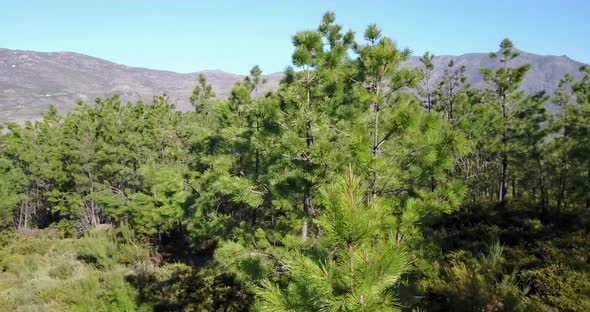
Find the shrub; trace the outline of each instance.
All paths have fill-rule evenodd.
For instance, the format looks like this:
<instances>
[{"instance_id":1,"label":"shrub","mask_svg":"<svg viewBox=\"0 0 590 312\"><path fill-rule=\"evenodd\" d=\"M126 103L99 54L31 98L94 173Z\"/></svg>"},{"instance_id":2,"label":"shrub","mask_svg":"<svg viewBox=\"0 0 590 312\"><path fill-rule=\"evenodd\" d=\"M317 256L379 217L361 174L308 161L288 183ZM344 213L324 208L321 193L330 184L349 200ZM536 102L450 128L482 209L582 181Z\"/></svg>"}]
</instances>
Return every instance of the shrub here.
<instances>
[{"instance_id":1,"label":"shrub","mask_svg":"<svg viewBox=\"0 0 590 312\"><path fill-rule=\"evenodd\" d=\"M129 256L130 245L116 242L114 234L104 233L91 233L80 239L50 239L40 231L35 231L35 235L27 237L5 237L2 241L3 246L0 250L0 311L133 311L150 310L148 305L137 303L138 292L126 279L126 275L132 270L119 260L120 258L137 259L149 253L142 245L136 245ZM119 253L127 256L118 257Z\"/></svg>"},{"instance_id":2,"label":"shrub","mask_svg":"<svg viewBox=\"0 0 590 312\"><path fill-rule=\"evenodd\" d=\"M526 271L521 274L521 278L531 287L531 297L536 306L542 307L556 311L590 311L590 274L587 272L581 272L575 271L562 264L553 264L540 269Z\"/></svg>"},{"instance_id":3,"label":"shrub","mask_svg":"<svg viewBox=\"0 0 590 312\"><path fill-rule=\"evenodd\" d=\"M118 259L117 244L109 233L96 231L88 233L85 237L80 240L78 254L79 259L87 263L94 265L98 268L110 268Z\"/></svg>"},{"instance_id":4,"label":"shrub","mask_svg":"<svg viewBox=\"0 0 590 312\"><path fill-rule=\"evenodd\" d=\"M136 285L140 292L139 298L144 302L152 304L157 311L247 311L253 301L253 294L246 290L243 286L233 275L224 273L220 274L212 271L206 270L197 271L191 267L180 263L168 265L154 272L144 275L134 277L132 283Z\"/></svg>"}]
</instances>

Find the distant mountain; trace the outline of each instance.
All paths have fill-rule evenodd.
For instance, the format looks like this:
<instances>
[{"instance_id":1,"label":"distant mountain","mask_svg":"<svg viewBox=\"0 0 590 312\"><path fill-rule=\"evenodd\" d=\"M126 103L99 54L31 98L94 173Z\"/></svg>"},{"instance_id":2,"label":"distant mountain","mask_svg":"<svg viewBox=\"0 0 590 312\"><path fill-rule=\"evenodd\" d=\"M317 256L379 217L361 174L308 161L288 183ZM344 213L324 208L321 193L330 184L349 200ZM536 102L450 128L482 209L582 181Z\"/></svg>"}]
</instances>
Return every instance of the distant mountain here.
<instances>
[{"instance_id":1,"label":"distant mountain","mask_svg":"<svg viewBox=\"0 0 590 312\"><path fill-rule=\"evenodd\" d=\"M571 59L566 56L539 55L522 51L518 51L521 53L519 57L509 62L510 66L518 66L530 63L531 67L520 88L528 92L546 91L551 92L555 90L560 79L562 79L565 73L570 73L576 78L581 78L582 74L579 69L585 64ZM440 79L444 70L451 59L454 59L456 66L465 65L468 82L477 88L484 88L487 86L479 72L479 68L483 67L496 69L501 66L497 59L490 59L488 53L472 53L459 56L435 56L433 63L435 70L432 77L435 81ZM407 66L420 66L419 57L416 56L406 63Z\"/></svg>"},{"instance_id":2,"label":"distant mountain","mask_svg":"<svg viewBox=\"0 0 590 312\"><path fill-rule=\"evenodd\" d=\"M46 110L49 104L53 104L61 111L72 109L78 99L92 103L96 97L105 97L117 92L125 100L143 99L149 102L153 96L165 93L176 103L178 108L184 110L191 109L188 100L196 83L197 73L184 74L169 71L130 67L89 56L70 52L40 52L4 49L0 49L0 123L11 121L21 122L38 118L40 113ZM521 88L527 91L552 90L567 71L579 79L580 75L578 68L584 64L570 59L565 56L544 56L524 52L513 64L531 64L531 69ZM478 69L482 67L496 67L498 62L489 59L487 54L475 53L455 57L451 56L437 56L434 60L435 67L434 80L439 79L449 60L454 58L457 65L466 65L469 81L476 87L485 87ZM218 70L202 71L220 98L226 97L236 81L243 79L242 76ZM263 91L276 89L283 73L274 73L264 77L269 81ZM419 66L418 57L413 57L405 66Z\"/></svg>"},{"instance_id":3,"label":"distant mountain","mask_svg":"<svg viewBox=\"0 0 590 312\"><path fill-rule=\"evenodd\" d=\"M168 94L181 110L191 109L188 100L196 83L197 73L184 74L168 71L129 67L86 55L68 52L41 52L0 49L0 122L30 120L38 117L40 113L46 110L49 104L54 104L60 111L73 108L77 100L93 103L95 98L109 96L116 92L125 100L133 100L142 99L149 102L154 95ZM215 91L219 97L226 97L236 81L243 79L243 76L216 70L202 72L213 86ZM276 88L282 74L267 75L268 80L267 89Z\"/></svg>"}]
</instances>

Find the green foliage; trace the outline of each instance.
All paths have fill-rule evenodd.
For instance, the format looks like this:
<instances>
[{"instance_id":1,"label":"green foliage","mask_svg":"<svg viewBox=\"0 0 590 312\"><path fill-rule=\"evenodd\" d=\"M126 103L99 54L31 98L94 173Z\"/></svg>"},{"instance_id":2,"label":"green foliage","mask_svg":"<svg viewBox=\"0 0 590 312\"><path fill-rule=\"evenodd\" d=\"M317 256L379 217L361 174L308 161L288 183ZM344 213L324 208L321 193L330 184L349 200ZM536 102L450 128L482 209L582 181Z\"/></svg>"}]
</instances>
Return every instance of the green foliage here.
<instances>
[{"instance_id":1,"label":"green foliage","mask_svg":"<svg viewBox=\"0 0 590 312\"><path fill-rule=\"evenodd\" d=\"M531 287L533 294L531 298L534 306L541 311L584 311L590 309L590 276L587 271L583 272L576 271L562 264L553 264L546 267L534 270L523 272L522 279Z\"/></svg>"},{"instance_id":2,"label":"green foliage","mask_svg":"<svg viewBox=\"0 0 590 312\"><path fill-rule=\"evenodd\" d=\"M46 232L31 232L29 237L16 237L3 242L3 247L0 253L0 267L3 271L0 275L0 303L5 310L53 310L62 311L66 310L87 311L150 311L149 306L138 303L138 291L125 280L131 266L125 267L116 259L122 247L129 244L116 241L113 233L96 232L81 239L57 239L44 237Z\"/></svg>"},{"instance_id":3,"label":"green foliage","mask_svg":"<svg viewBox=\"0 0 590 312\"><path fill-rule=\"evenodd\" d=\"M428 306L428 310L439 311L450 309L456 311L494 311L498 310L509 311L524 311L527 306L526 294L529 290L520 286L517 279L517 270L505 274L503 263L503 247L498 241L489 246L488 251L483 253L477 260L462 252L451 253L447 256L448 266L443 266L442 278L429 280L427 286L430 291L448 299L446 303L435 302Z\"/></svg>"},{"instance_id":4,"label":"green foliage","mask_svg":"<svg viewBox=\"0 0 590 312\"><path fill-rule=\"evenodd\" d=\"M515 66L519 53L509 39L502 40L493 68L479 69L490 89L477 89L468 84L467 68L450 60L441 78L433 75L435 56L425 52L417 69L403 66L412 55L411 49L401 49L375 25L369 25L357 41L353 30L345 31L333 12L326 12L316 28L294 34L292 60L277 91L261 93L266 82L261 68L254 65L248 76L234 85L227 99L220 99L202 74L189 100L195 111L180 112L164 94L151 100L123 103L117 94L91 104L80 102L74 110L62 115L51 105L39 121L5 125L0 136L0 228L16 230L0 235L0 304L11 310L133 310L153 307L160 310L239 311L255 308L262 310L340 311L413 309L498 311L503 310L587 310L587 292L588 266L587 212L590 207L590 69L583 68L584 77L577 81L567 74L551 99L545 93L527 94L519 88L529 69L528 65ZM545 108L551 100L560 110L549 114Z\"/></svg>"},{"instance_id":5,"label":"green foliage","mask_svg":"<svg viewBox=\"0 0 590 312\"><path fill-rule=\"evenodd\" d=\"M117 261L117 256L118 250L116 242L114 242L112 238L100 232L91 232L81 239L78 254L79 259L87 263L94 265L100 269L112 267Z\"/></svg>"},{"instance_id":6,"label":"green foliage","mask_svg":"<svg viewBox=\"0 0 590 312\"><path fill-rule=\"evenodd\" d=\"M563 276L576 272L583 281L587 279L589 242L585 234L588 223L587 214L580 213L562 216L564 224L543 222L538 219L540 212L535 213L525 209L510 208L509 211L497 211L496 206L466 209L445 218L442 226L437 227L438 235L442 241L442 250L432 255L434 263L417 263L420 269L415 290L422 293L422 299L416 301L408 300L408 305L422 307L433 311L456 310L475 306L502 307L506 310L548 311L561 310L556 304L550 305L548 297L544 297L535 284L543 271L547 273L546 267L559 266ZM564 302L585 302L586 295L582 292L560 290L554 286L552 295L559 297ZM573 311L585 311L582 304ZM582 281L578 289L586 287ZM564 280L564 284L574 285Z\"/></svg>"},{"instance_id":7,"label":"green foliage","mask_svg":"<svg viewBox=\"0 0 590 312\"><path fill-rule=\"evenodd\" d=\"M133 282L139 290L139 294L141 301L151 304L155 311L247 311L253 299L253 294L244 290L242 286L232 275L224 273L219 274L208 271L197 271L189 266L179 263L165 266L154 272L134 278Z\"/></svg>"},{"instance_id":8,"label":"green foliage","mask_svg":"<svg viewBox=\"0 0 590 312\"><path fill-rule=\"evenodd\" d=\"M13 221L13 214L18 204L26 200L27 196L24 192L24 187L26 184L26 177L20 168L15 166L7 159L0 158L0 198L3 198L0 202L0 227L11 225Z\"/></svg>"},{"instance_id":9,"label":"green foliage","mask_svg":"<svg viewBox=\"0 0 590 312\"><path fill-rule=\"evenodd\" d=\"M324 193L327 212L317 221L324 234L318 238L317 246L305 254L306 250L294 250L284 264L289 274L287 286L282 287L267 280L262 281L257 291L258 299L257 308L262 311L350 311L363 310L380 311L397 310L396 299L392 290L408 267L406 253L396 240L394 224L385 209L378 201L366 202L360 180L349 173L345 179L339 179L337 183Z\"/></svg>"},{"instance_id":10,"label":"green foliage","mask_svg":"<svg viewBox=\"0 0 590 312\"><path fill-rule=\"evenodd\" d=\"M216 95L211 86L213 85L207 84L205 76L203 74L199 74L198 79L197 77L198 85L194 89L192 94L189 100L191 104L194 108L196 113L200 115L204 116L204 121L207 122L209 121L209 116L213 110L212 103Z\"/></svg>"}]
</instances>

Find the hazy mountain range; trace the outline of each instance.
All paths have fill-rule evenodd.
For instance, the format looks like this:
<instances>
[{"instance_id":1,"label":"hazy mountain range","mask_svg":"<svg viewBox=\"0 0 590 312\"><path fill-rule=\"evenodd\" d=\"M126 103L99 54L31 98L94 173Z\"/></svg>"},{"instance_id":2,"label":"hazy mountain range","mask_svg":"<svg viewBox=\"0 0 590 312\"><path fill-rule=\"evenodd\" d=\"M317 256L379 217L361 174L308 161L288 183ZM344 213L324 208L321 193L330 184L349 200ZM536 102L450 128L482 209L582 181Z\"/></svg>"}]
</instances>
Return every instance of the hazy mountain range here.
<instances>
[{"instance_id":1,"label":"hazy mountain range","mask_svg":"<svg viewBox=\"0 0 590 312\"><path fill-rule=\"evenodd\" d=\"M188 100L196 83L196 77L199 73L178 73L169 71L130 67L90 56L69 52L40 52L4 49L0 49L0 123L12 121L20 122L37 118L50 104L54 104L60 111L71 109L79 99L93 104L95 97L105 97L117 92L125 100L142 99L149 102L154 95L166 92L181 110L191 109ZM527 91L545 90L552 92L565 73L571 73L575 78L580 78L579 68L584 64L573 60L565 56L546 56L523 52L521 56L513 64L531 64L531 68L521 88ZM457 65L466 65L468 79L475 87L484 87L479 67L498 67L498 61L489 59L488 53L473 53L459 56L438 56L434 58L435 71L433 75L434 80L439 79L449 60L454 58ZM207 70L202 72L213 87L218 96L222 98L228 95L234 83L244 77L219 70ZM276 89L283 73L274 73L266 76L268 81L263 90ZM419 66L418 57L414 57L405 64L411 66Z\"/></svg>"}]
</instances>

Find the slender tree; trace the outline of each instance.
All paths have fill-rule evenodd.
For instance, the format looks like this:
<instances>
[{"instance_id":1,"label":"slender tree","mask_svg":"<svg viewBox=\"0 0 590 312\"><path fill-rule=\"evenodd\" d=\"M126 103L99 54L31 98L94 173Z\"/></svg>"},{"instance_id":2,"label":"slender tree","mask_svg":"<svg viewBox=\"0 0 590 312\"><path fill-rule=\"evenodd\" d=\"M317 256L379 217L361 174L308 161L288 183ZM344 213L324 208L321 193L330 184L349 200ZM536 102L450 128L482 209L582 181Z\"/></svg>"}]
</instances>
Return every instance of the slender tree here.
<instances>
[{"instance_id":1,"label":"slender tree","mask_svg":"<svg viewBox=\"0 0 590 312\"><path fill-rule=\"evenodd\" d=\"M325 13L317 30L299 32L292 38L295 49L292 56L293 65L301 70L297 73L291 68L287 69L281 92L281 106L287 123L283 125L286 137L284 149L290 156L285 166L291 168L291 172L276 180L277 185L295 184L301 189L304 220L301 229L301 235L304 240L308 237L308 221L316 215L313 196L317 189L326 179L332 170L331 148L334 144L334 136L337 131L333 126L338 121L331 119L333 112L339 109L329 104L340 105L341 103L334 102L334 95L333 90L340 90L335 84L340 80L335 77L347 56L347 51L352 45L354 37L351 31L342 34L342 27L335 23L335 15L331 12Z\"/></svg>"},{"instance_id":2,"label":"slender tree","mask_svg":"<svg viewBox=\"0 0 590 312\"><path fill-rule=\"evenodd\" d=\"M212 99L214 99L216 95L213 90L212 85L207 83L205 76L201 73L199 74L197 79L198 85L194 89L192 94L189 100L191 104L194 108L197 113L203 115L206 123L209 123L209 116L213 108L211 107L212 103Z\"/></svg>"},{"instance_id":3,"label":"slender tree","mask_svg":"<svg viewBox=\"0 0 590 312\"><path fill-rule=\"evenodd\" d=\"M453 59L449 61L443 73L442 79L439 83L437 88L434 92L435 104L439 110L445 112L447 118L453 122L455 122L455 117L454 112L456 103L461 93L467 90L470 86L466 83L467 79L465 75L466 70L466 66L462 65L457 67Z\"/></svg>"},{"instance_id":4,"label":"slender tree","mask_svg":"<svg viewBox=\"0 0 590 312\"><path fill-rule=\"evenodd\" d=\"M501 167L498 197L504 209L507 205L508 159L508 143L509 139L508 134L510 123L512 107L524 97L524 92L518 90L521 82L530 68L530 65L524 65L516 67L509 67L509 62L520 56L520 52L514 50L513 43L508 39L504 39L500 44L500 51L497 53L490 53L490 58L494 59L498 59L501 65L498 69L494 70L487 68L481 68L480 70L486 82L494 87L495 102L501 107L502 117L502 124L498 125L502 128L502 133L500 141L500 159Z\"/></svg>"},{"instance_id":5,"label":"slender tree","mask_svg":"<svg viewBox=\"0 0 590 312\"><path fill-rule=\"evenodd\" d=\"M433 109L434 95L433 79L432 75L434 68L433 60L434 56L428 52L427 52L419 59L422 65L420 70L422 75L422 81L419 90L419 92L423 100L424 105L429 112Z\"/></svg>"}]
</instances>

